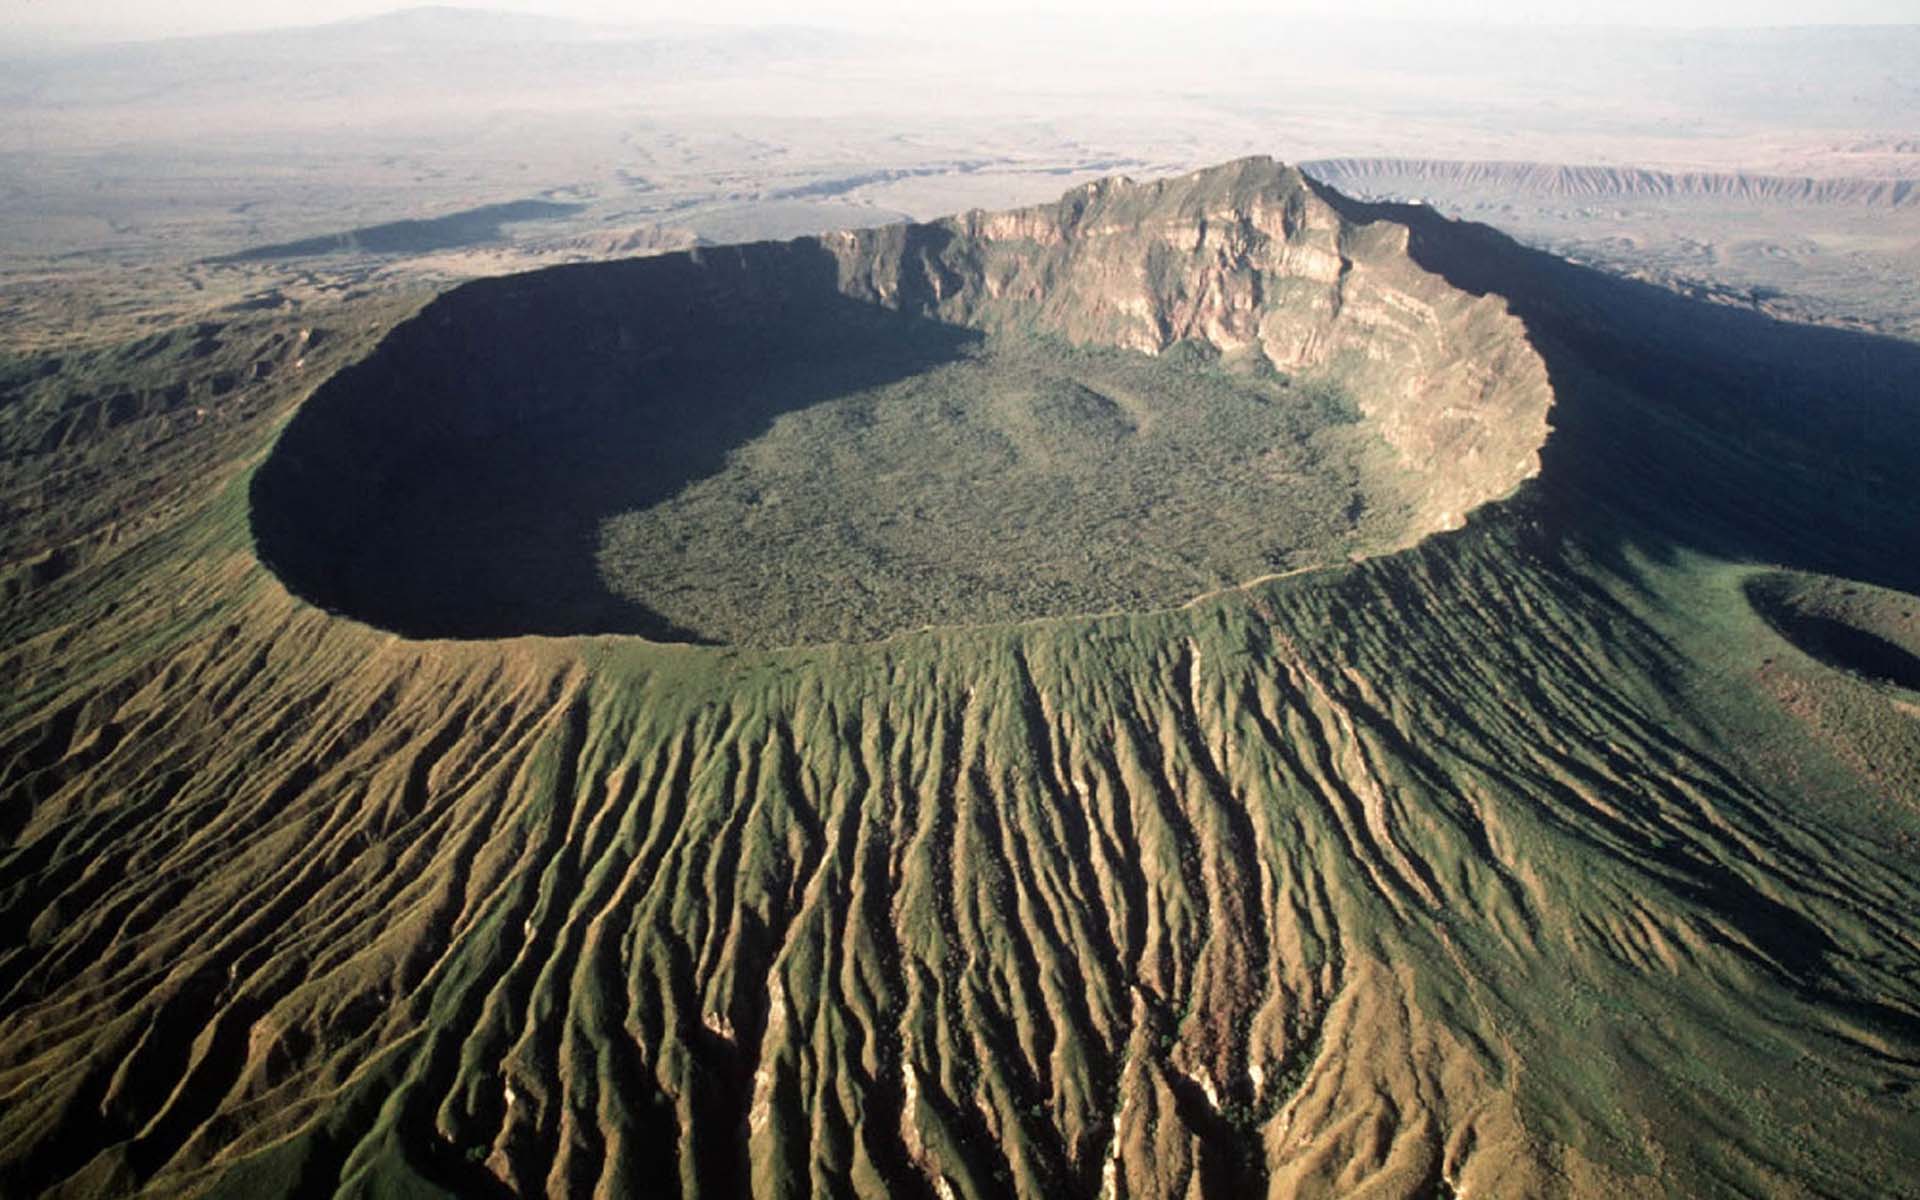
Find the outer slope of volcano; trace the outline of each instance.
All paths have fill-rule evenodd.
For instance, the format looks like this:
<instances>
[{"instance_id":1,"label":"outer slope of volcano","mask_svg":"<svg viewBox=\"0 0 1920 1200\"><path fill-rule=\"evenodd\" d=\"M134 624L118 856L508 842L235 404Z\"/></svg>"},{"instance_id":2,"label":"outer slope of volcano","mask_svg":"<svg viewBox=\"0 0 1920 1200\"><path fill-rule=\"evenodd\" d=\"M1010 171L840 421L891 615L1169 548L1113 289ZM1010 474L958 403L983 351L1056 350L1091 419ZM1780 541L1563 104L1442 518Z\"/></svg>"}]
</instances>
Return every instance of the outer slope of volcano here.
<instances>
[{"instance_id":1,"label":"outer slope of volcano","mask_svg":"<svg viewBox=\"0 0 1920 1200\"><path fill-rule=\"evenodd\" d=\"M861 645L695 647L622 636L415 640L308 602L361 509L328 526L262 492L330 496L287 455L351 439L314 378L365 370L467 303L643 271L560 274L464 289L407 324L364 310L304 333L239 325L8 366L3 446L19 474L0 627L0 1190L10 1195L767 1194L1278 1196L1901 1194L1920 1173L1920 881L1911 775L1885 766L1920 743L1909 669L1920 544L1910 500L1920 348L1690 301L1531 253L1489 230L1311 191L1332 217L1330 274L1418 281L1490 331L1522 327L1554 390L1550 439L1524 404L1513 432L1498 486L1436 441L1409 505L1451 528L1395 553L1228 590L1174 609L926 631ZM1120 341L1140 325L1072 245L1044 287L952 290L908 230L865 235L894 254L813 255L841 299L998 335L1002 300L1063 339ZM1174 339L1306 346L1160 288ZM1434 427L1417 391L1353 387L1380 436ZM1250 222L1275 168L1241 163L1159 191L1210 186ZM1033 235L1001 276L988 253L965 279L1019 281L1055 256ZM1154 220L1117 185L1066 203L1110 203L1114 238ZM760 248L654 270L711 272L788 252ZM273 551L318 528L308 567ZM476 354L499 344L455 323L446 335ZM426 430L369 409L372 431ZM1483 382L1435 398L1499 396Z\"/></svg>"}]
</instances>

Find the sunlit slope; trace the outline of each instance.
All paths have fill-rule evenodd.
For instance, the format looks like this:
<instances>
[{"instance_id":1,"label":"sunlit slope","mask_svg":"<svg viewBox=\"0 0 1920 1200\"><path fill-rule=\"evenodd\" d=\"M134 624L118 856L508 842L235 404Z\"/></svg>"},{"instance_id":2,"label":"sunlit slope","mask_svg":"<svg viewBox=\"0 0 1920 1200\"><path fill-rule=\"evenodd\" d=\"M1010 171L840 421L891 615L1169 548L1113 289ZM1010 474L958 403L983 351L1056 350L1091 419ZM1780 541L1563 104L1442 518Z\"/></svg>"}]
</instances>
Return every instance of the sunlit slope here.
<instances>
[{"instance_id":1,"label":"sunlit slope","mask_svg":"<svg viewBox=\"0 0 1920 1200\"><path fill-rule=\"evenodd\" d=\"M1896 730L1920 695L1806 654L1759 592L1892 641L1920 558L1885 474L1911 455L1914 348L1709 310L1543 260L1490 234L1400 210L1364 212L1411 223L1415 254L1469 289L1498 282L1541 346L1559 398L1539 480L1412 550L1133 616L1070 618L778 652L652 645L629 637L410 642L295 600L252 556L244 478L216 476L184 515L90 558L8 609L0 751L6 844L0 878L0 1188L10 1194L273 1194L1536 1195L1909 1195L1920 1172L1920 881L1913 806L1780 691L1780 669ZM1765 584L1781 568L1872 582L1870 611ZM174 442L135 468L163 474Z\"/></svg>"},{"instance_id":2,"label":"sunlit slope","mask_svg":"<svg viewBox=\"0 0 1920 1200\"><path fill-rule=\"evenodd\" d=\"M1054 624L756 661L612 645L410 646L295 606L234 556L201 564L203 630L18 743L10 803L33 808L14 838L7 1081L39 1101L8 1108L14 1186L199 1188L225 1178L240 1195L314 1178L359 1184L402 1173L471 1195L486 1171L534 1192L679 1173L685 1191L820 1186L1097 1189L1108 1162L1134 1195L1180 1191L1193 1173L1235 1194L1253 1187L1416 1194L1442 1176L1469 1190L1706 1189L1792 1177L1859 1194L1912 1165L1911 856L1738 777L1660 679L1679 667L1631 607L1555 576L1579 565L1501 531L1475 529L1402 558L1146 619Z\"/></svg>"}]
</instances>

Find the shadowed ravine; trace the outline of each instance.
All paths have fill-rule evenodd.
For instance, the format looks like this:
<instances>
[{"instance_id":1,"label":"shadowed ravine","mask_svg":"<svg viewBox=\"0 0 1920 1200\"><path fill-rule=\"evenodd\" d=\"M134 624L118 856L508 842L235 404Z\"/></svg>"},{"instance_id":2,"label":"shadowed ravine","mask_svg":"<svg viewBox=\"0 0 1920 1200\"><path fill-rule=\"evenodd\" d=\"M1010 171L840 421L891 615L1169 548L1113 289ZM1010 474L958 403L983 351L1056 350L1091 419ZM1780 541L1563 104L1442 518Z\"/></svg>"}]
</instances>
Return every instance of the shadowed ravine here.
<instances>
[{"instance_id":1,"label":"shadowed ravine","mask_svg":"<svg viewBox=\"0 0 1920 1200\"><path fill-rule=\"evenodd\" d=\"M295 596L253 556L246 477L235 468L171 524L44 587L26 616L9 609L0 719L0 1191L10 1194L484 1194L1281 1196L1907 1194L1920 1174L1920 882L1912 798L1873 773L1874 751L1915 736L1900 693L1807 658L1748 602L1753 566L1913 590L1918 536L1895 484L1915 461L1914 346L1780 325L1615 281L1414 210L1361 209L1321 192L1349 218L1407 222L1413 259L1460 287L1505 296L1553 381L1554 408L1537 478L1410 549L1137 615L1058 619L778 651L655 644L629 637L420 642L333 616ZM1262 193L1244 164L1222 169L1234 205ZM267 449L264 421L234 462Z\"/></svg>"}]
</instances>

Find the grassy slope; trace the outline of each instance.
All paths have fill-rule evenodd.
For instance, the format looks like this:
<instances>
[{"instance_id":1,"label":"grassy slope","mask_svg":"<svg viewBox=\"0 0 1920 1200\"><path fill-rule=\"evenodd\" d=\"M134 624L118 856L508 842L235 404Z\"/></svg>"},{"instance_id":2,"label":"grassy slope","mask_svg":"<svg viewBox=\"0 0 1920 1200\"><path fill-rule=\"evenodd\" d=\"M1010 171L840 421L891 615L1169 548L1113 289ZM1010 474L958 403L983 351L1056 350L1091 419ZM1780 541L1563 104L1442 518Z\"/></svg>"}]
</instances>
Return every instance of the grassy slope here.
<instances>
[{"instance_id":1,"label":"grassy slope","mask_svg":"<svg viewBox=\"0 0 1920 1200\"><path fill-rule=\"evenodd\" d=\"M1882 550L1908 536L1821 466L1845 441L1804 451L1805 488L1778 473L1791 428L1749 455L1724 451L1717 396L1695 375L1654 403L1593 363L1599 342L1527 288L1548 267L1492 241L1549 356L1563 400L1542 479L1464 528L1392 557L1273 582L1169 612L909 635L873 645L773 652L653 646L623 638L415 643L326 615L291 598L251 557L242 482L217 476L193 506L9 609L0 756L7 848L0 860L0 1191L457 1194L673 1185L685 1194L859 1192L1210 1194L1896 1194L1920 1173L1920 947L1912 797L1889 793L1757 677L1792 650L1745 600L1750 561L1914 585ZM1860 683L1802 654L1791 664L1818 688ZM1774 470L1771 494L1746 486L1754 463ZM1908 351L1858 341L1877 366Z\"/></svg>"}]
</instances>

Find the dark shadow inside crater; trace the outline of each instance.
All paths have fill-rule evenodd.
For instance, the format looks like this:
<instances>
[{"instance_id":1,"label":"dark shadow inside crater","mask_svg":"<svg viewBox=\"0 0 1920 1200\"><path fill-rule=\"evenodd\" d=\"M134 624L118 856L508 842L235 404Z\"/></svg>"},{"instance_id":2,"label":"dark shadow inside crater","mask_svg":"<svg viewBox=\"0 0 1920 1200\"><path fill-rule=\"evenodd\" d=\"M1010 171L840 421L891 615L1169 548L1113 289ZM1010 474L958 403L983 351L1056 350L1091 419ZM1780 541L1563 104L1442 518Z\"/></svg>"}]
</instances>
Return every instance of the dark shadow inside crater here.
<instances>
[{"instance_id":1,"label":"dark shadow inside crater","mask_svg":"<svg viewBox=\"0 0 1920 1200\"><path fill-rule=\"evenodd\" d=\"M905 378L962 355L980 334L842 296L836 261L816 243L797 242L733 247L479 281L449 292L392 332L369 358L329 380L299 411L252 482L251 517L257 552L294 593L323 607L409 636L470 638L619 633L670 641L703 640L609 589L595 567L600 524L608 515L647 508L721 468L729 451L757 437L781 414L842 394Z\"/></svg>"},{"instance_id":2,"label":"dark shadow inside crater","mask_svg":"<svg viewBox=\"0 0 1920 1200\"><path fill-rule=\"evenodd\" d=\"M1834 619L1806 614L1780 613L1771 623L1786 637L1808 653L1832 665L1870 679L1893 684L1911 690L1920 690L1920 659L1881 637Z\"/></svg>"}]
</instances>

